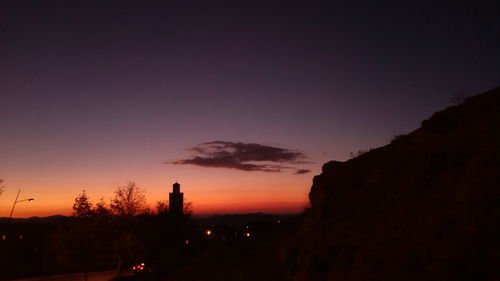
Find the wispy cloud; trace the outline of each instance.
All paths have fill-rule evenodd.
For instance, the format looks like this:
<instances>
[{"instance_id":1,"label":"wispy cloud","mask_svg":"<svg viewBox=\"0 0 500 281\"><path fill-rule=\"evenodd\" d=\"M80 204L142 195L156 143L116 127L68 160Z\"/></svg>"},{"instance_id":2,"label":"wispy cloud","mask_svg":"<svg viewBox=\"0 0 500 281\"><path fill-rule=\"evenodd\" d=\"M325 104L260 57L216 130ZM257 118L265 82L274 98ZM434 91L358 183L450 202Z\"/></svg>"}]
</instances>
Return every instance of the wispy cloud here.
<instances>
[{"instance_id":1,"label":"wispy cloud","mask_svg":"<svg viewBox=\"0 0 500 281\"><path fill-rule=\"evenodd\" d=\"M311 172L311 170L307 169L297 169L295 172L295 174L305 174Z\"/></svg>"},{"instance_id":2,"label":"wispy cloud","mask_svg":"<svg viewBox=\"0 0 500 281\"><path fill-rule=\"evenodd\" d=\"M304 153L300 151L271 146L263 145L255 143L248 143L224 141L213 141L200 144L188 150L195 154L190 158L165 163L177 164L194 165L205 167L226 168L248 171L279 172L286 170L295 169L286 165L292 164L304 164L306 157ZM295 174L303 174L309 172L309 170L303 169L297 169Z\"/></svg>"}]
</instances>

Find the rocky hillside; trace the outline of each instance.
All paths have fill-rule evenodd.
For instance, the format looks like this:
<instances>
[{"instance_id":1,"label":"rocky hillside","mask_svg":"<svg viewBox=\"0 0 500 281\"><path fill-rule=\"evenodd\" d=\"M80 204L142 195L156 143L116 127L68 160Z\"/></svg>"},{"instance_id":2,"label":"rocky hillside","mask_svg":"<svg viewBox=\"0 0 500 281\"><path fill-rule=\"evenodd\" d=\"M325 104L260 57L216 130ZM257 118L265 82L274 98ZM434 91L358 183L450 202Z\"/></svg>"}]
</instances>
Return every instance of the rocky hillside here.
<instances>
[{"instance_id":1,"label":"rocky hillside","mask_svg":"<svg viewBox=\"0 0 500 281\"><path fill-rule=\"evenodd\" d=\"M500 87L467 99L464 103L436 113L429 119L423 121L421 127L408 135L398 137L388 145L368 152L358 157L345 162L332 161L325 164L321 175L315 177L309 196L312 207L307 213L300 230L288 247L285 257L291 267L294 280L385 280L500 280Z\"/></svg>"}]
</instances>

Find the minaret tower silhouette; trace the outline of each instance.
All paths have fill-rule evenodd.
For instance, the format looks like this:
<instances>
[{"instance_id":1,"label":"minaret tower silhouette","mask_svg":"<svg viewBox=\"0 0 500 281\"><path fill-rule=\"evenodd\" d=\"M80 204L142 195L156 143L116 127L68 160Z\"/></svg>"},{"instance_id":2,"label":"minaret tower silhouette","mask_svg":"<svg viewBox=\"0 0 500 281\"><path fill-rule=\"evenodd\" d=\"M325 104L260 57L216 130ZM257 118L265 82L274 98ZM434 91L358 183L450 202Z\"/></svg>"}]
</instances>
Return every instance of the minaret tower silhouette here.
<instances>
[{"instance_id":1,"label":"minaret tower silhouette","mask_svg":"<svg viewBox=\"0 0 500 281\"><path fill-rule=\"evenodd\" d=\"M180 184L176 182L173 185L173 192L169 193L169 212L175 214L183 214L183 193L180 192Z\"/></svg>"}]
</instances>

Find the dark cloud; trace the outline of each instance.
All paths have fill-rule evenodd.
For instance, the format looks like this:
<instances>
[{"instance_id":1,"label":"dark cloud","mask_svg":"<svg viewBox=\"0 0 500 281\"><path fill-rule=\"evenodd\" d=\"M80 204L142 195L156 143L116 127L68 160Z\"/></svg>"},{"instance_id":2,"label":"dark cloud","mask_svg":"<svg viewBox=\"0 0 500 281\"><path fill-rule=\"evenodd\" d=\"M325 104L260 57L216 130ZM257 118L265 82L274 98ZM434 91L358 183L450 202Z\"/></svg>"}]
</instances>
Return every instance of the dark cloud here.
<instances>
[{"instance_id":1,"label":"dark cloud","mask_svg":"<svg viewBox=\"0 0 500 281\"><path fill-rule=\"evenodd\" d=\"M190 149L195 155L188 159L184 159L167 163L178 164L188 164L206 167L227 168L248 171L281 172L284 170L292 169L292 167L287 167L286 164L303 164L306 157L303 152L277 147L269 146L253 143L249 143L222 141L214 141L200 144ZM295 172L302 171L304 173L309 170L300 169Z\"/></svg>"},{"instance_id":2,"label":"dark cloud","mask_svg":"<svg viewBox=\"0 0 500 281\"><path fill-rule=\"evenodd\" d=\"M307 169L299 169L295 171L295 174L305 174L311 172L311 170Z\"/></svg>"}]
</instances>

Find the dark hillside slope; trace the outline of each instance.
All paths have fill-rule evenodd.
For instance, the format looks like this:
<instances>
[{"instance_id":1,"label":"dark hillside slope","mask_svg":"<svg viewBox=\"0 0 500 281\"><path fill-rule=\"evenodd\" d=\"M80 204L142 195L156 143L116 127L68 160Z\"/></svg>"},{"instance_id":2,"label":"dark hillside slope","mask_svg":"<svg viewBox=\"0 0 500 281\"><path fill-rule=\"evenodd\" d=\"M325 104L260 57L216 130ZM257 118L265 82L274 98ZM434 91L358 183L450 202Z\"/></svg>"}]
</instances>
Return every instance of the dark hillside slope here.
<instances>
[{"instance_id":1,"label":"dark hillside slope","mask_svg":"<svg viewBox=\"0 0 500 281\"><path fill-rule=\"evenodd\" d=\"M300 230L287 249L286 257L291 266L295 280L500 280L500 87L467 99L464 103L434 114L430 119L423 121L421 127L408 135L397 138L392 143L345 162L332 161L324 165L322 174L315 177L309 196L312 207L306 215Z\"/></svg>"}]
</instances>

